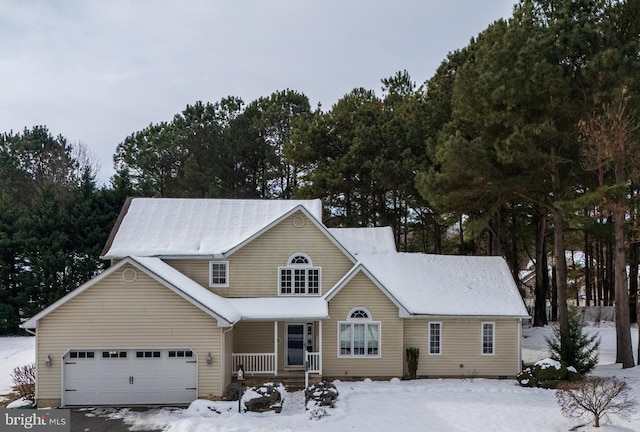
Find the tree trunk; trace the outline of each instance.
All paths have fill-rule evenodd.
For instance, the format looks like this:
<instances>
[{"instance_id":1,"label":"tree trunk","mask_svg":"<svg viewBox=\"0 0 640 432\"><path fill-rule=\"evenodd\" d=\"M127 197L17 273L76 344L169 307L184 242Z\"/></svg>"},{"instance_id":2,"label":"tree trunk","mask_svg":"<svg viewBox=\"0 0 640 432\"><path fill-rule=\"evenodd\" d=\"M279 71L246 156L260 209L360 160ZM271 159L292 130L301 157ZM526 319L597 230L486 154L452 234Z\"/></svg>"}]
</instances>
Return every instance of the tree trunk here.
<instances>
[{"instance_id":1,"label":"tree trunk","mask_svg":"<svg viewBox=\"0 0 640 432\"><path fill-rule=\"evenodd\" d=\"M560 332L561 352L561 358L565 359L569 358L570 344L569 331L569 323L567 305L567 274L564 239L564 228L562 215L559 208L554 207L552 210L552 217L554 225L554 243L556 266L556 278L558 301L558 319ZM560 201L560 163L557 155L555 146L551 147L551 168L553 197L555 201Z\"/></svg>"},{"instance_id":2,"label":"tree trunk","mask_svg":"<svg viewBox=\"0 0 640 432\"><path fill-rule=\"evenodd\" d=\"M616 337L617 346L616 353L616 363L622 363L622 369L634 367L634 361L631 338L629 302L628 293L628 287L626 269L624 227L626 210L624 206L620 205L615 205L613 213L615 236L615 283Z\"/></svg>"},{"instance_id":3,"label":"tree trunk","mask_svg":"<svg viewBox=\"0 0 640 432\"><path fill-rule=\"evenodd\" d=\"M535 266L535 297L533 326L543 326L548 323L546 310L548 289L549 285L548 269L546 245L546 238L547 216L546 211L539 210L537 220Z\"/></svg>"}]
</instances>

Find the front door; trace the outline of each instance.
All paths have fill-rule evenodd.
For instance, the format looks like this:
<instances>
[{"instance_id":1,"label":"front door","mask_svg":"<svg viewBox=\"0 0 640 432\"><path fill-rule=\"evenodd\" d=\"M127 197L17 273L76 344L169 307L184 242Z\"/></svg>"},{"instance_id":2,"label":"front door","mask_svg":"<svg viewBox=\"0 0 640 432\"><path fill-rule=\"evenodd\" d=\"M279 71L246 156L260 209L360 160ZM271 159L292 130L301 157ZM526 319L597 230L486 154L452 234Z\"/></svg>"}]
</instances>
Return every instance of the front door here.
<instances>
[{"instance_id":1,"label":"front door","mask_svg":"<svg viewBox=\"0 0 640 432\"><path fill-rule=\"evenodd\" d=\"M304 366L305 358L305 351L313 351L313 323L289 323L286 325L287 333L286 337L287 343L286 347L287 367L300 367Z\"/></svg>"}]
</instances>

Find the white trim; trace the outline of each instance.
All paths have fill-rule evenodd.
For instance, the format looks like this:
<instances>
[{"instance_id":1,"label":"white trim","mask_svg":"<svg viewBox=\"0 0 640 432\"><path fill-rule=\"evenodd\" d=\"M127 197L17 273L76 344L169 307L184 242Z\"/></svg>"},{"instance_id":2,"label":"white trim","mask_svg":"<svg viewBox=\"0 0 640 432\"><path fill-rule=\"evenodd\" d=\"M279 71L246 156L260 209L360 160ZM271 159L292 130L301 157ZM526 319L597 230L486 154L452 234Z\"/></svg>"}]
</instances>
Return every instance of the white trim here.
<instances>
[{"instance_id":1,"label":"white trim","mask_svg":"<svg viewBox=\"0 0 640 432\"><path fill-rule=\"evenodd\" d=\"M283 214L267 225L236 245L224 252L225 257L229 256L281 222L285 220L299 211L303 213L320 231L324 233L327 237L351 262L355 264L357 260L328 230L303 204L300 204Z\"/></svg>"},{"instance_id":2,"label":"white trim","mask_svg":"<svg viewBox=\"0 0 640 432\"><path fill-rule=\"evenodd\" d=\"M285 335L284 342L284 354L287 359L283 362L283 366L287 369L297 370L298 369L304 368L305 364L306 340L306 334L307 322L285 322L284 331ZM294 364L292 365L289 364L288 354L289 344L289 326L293 326L291 325L302 326L302 363L299 365Z\"/></svg>"},{"instance_id":3,"label":"white trim","mask_svg":"<svg viewBox=\"0 0 640 432\"><path fill-rule=\"evenodd\" d=\"M278 322L276 319L274 322L274 368L275 370L274 375L277 375L278 367Z\"/></svg>"},{"instance_id":4,"label":"white trim","mask_svg":"<svg viewBox=\"0 0 640 432\"><path fill-rule=\"evenodd\" d=\"M428 321L428 337L427 339L428 355L433 356L441 356L443 351L442 346L443 326L442 322L438 321ZM431 324L437 324L439 329L438 334L438 353L431 353Z\"/></svg>"},{"instance_id":5,"label":"white trim","mask_svg":"<svg viewBox=\"0 0 640 432\"><path fill-rule=\"evenodd\" d=\"M209 287L229 287L229 261L225 260L213 260L209 262ZM217 264L224 264L225 268L225 283L221 284L222 283L213 283L213 266Z\"/></svg>"},{"instance_id":6,"label":"white trim","mask_svg":"<svg viewBox=\"0 0 640 432\"><path fill-rule=\"evenodd\" d=\"M485 322L481 322L481 332L480 343L481 349L480 351L482 356L495 356L496 352L496 327L494 322L483 321ZM491 334L492 341L491 342L491 347L492 349L490 353L484 353L484 332L485 324L490 324L492 329Z\"/></svg>"},{"instance_id":7,"label":"white trim","mask_svg":"<svg viewBox=\"0 0 640 432\"><path fill-rule=\"evenodd\" d=\"M142 262L137 261L134 257L126 257L84 284L63 297L26 321L20 326L23 328L36 328L38 321L59 307L112 274L125 265L128 264L138 269L167 288L185 299L190 303L216 319L218 327L226 327L232 324L234 321L225 317L208 307L198 300L164 278L145 266ZM184 278L188 279L205 291L207 295L219 297L221 301L226 302L226 299L218 296L208 290L180 273ZM177 272L177 270L163 262L164 265Z\"/></svg>"},{"instance_id":8,"label":"white trim","mask_svg":"<svg viewBox=\"0 0 640 432\"><path fill-rule=\"evenodd\" d=\"M357 321L361 320L366 321L371 321L372 319L372 315L370 311L366 308L362 307L354 307L347 313L346 318L347 321ZM357 312L355 311L362 311L368 316L366 317L352 317L353 313Z\"/></svg>"},{"instance_id":9,"label":"white trim","mask_svg":"<svg viewBox=\"0 0 640 432\"><path fill-rule=\"evenodd\" d=\"M311 258L308 254L301 252L297 252L293 254L291 254L291 255L287 261L287 267L294 267L298 266L303 267L313 267L313 263ZM297 257L301 257L307 260L307 263L293 263L292 260Z\"/></svg>"},{"instance_id":10,"label":"white trim","mask_svg":"<svg viewBox=\"0 0 640 432\"><path fill-rule=\"evenodd\" d=\"M278 280L277 285L278 296L290 297L293 296L299 296L320 297L322 294L322 267L316 267L309 264L290 264L286 266L278 266ZM304 288L305 292L303 293L295 293L295 282L294 271L305 270L304 280L305 284ZM291 270L291 293L282 293L282 270ZM309 293L309 270L318 270L318 293ZM295 254L299 256L303 254Z\"/></svg>"},{"instance_id":11,"label":"white trim","mask_svg":"<svg viewBox=\"0 0 640 432\"><path fill-rule=\"evenodd\" d=\"M381 321L373 321L370 315L369 319L356 318L337 322L337 358L355 358L359 359L374 358L381 358L382 344L382 325ZM359 325L364 325L364 346L365 354L354 354L354 337L353 332L354 324ZM351 325L351 346L350 348L351 354L341 354L341 325L346 324ZM378 336L377 343L378 341L377 354L367 354L368 346L368 327L372 325L377 325L378 329ZM366 309L360 307L355 309Z\"/></svg>"},{"instance_id":12,"label":"white trim","mask_svg":"<svg viewBox=\"0 0 640 432\"><path fill-rule=\"evenodd\" d=\"M412 318L412 316L407 309L396 297L392 295L390 291L384 287L362 263L358 263L344 276L324 295L325 300L328 302L353 279L358 272L361 271L388 297L391 302L399 308L399 318Z\"/></svg>"}]
</instances>

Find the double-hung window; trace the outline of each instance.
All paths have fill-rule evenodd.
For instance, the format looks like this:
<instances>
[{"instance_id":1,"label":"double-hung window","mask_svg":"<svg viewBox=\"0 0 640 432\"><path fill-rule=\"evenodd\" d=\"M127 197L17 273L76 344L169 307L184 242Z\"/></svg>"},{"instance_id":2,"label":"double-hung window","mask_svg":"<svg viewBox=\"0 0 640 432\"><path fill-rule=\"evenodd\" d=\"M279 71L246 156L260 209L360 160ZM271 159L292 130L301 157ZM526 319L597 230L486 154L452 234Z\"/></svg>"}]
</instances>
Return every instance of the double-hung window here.
<instances>
[{"instance_id":1,"label":"double-hung window","mask_svg":"<svg viewBox=\"0 0 640 432\"><path fill-rule=\"evenodd\" d=\"M482 326L481 334L482 352L483 355L493 355L495 352L495 324L491 322L484 322L481 324Z\"/></svg>"},{"instance_id":2,"label":"double-hung window","mask_svg":"<svg viewBox=\"0 0 640 432\"><path fill-rule=\"evenodd\" d=\"M229 287L229 266L228 261L210 261L210 287Z\"/></svg>"},{"instance_id":3,"label":"double-hung window","mask_svg":"<svg viewBox=\"0 0 640 432\"><path fill-rule=\"evenodd\" d=\"M380 344L381 324L372 320L370 312L366 309L362 308L354 308L348 313L346 321L342 321L338 323L338 357L380 357Z\"/></svg>"},{"instance_id":4,"label":"double-hung window","mask_svg":"<svg viewBox=\"0 0 640 432\"><path fill-rule=\"evenodd\" d=\"M442 352L441 340L442 338L442 323L438 322L429 322L429 355L440 355Z\"/></svg>"},{"instance_id":5,"label":"double-hung window","mask_svg":"<svg viewBox=\"0 0 640 432\"><path fill-rule=\"evenodd\" d=\"M319 295L321 292L321 268L313 266L310 258L305 254L298 253L291 256L286 267L279 267L279 278L278 282L280 295Z\"/></svg>"}]
</instances>

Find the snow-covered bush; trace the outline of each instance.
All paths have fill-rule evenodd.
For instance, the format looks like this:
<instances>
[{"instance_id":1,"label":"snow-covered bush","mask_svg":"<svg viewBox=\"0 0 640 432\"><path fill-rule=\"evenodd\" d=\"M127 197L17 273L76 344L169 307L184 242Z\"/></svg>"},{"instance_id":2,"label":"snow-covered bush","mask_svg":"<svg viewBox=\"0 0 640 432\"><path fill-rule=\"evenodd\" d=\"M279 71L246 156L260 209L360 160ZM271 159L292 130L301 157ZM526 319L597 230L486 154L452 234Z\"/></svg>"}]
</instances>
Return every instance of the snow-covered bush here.
<instances>
[{"instance_id":1,"label":"snow-covered bush","mask_svg":"<svg viewBox=\"0 0 640 432\"><path fill-rule=\"evenodd\" d=\"M565 362L555 360L551 358L546 358L537 362L532 366L526 368L515 377L521 386L526 387L532 387L555 388L563 381L576 381L582 378L573 367L567 366Z\"/></svg>"},{"instance_id":2,"label":"snow-covered bush","mask_svg":"<svg viewBox=\"0 0 640 432\"><path fill-rule=\"evenodd\" d=\"M565 382L560 384L556 393L556 398L562 410L563 415L570 418L579 418L592 415L595 427L599 427L601 419L609 421L611 416L617 416L626 420L634 410L636 403L626 382L613 378L605 378L595 377L579 382Z\"/></svg>"},{"instance_id":3,"label":"snow-covered bush","mask_svg":"<svg viewBox=\"0 0 640 432\"><path fill-rule=\"evenodd\" d=\"M333 408L335 405L335 401L338 396L338 390L334 384L326 381L322 381L311 385L305 389L305 405L306 409L310 409L314 407L329 407Z\"/></svg>"},{"instance_id":4,"label":"snow-covered bush","mask_svg":"<svg viewBox=\"0 0 640 432\"><path fill-rule=\"evenodd\" d=\"M282 383L265 383L265 384L249 388L243 393L241 403L245 410L246 411L257 412L261 412L273 410L280 412L286 396L286 391Z\"/></svg>"}]
</instances>

